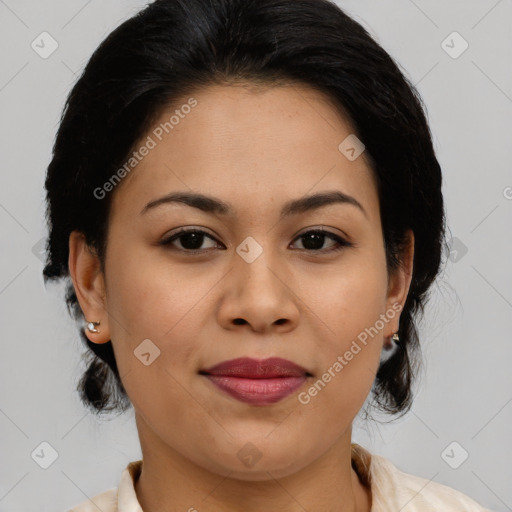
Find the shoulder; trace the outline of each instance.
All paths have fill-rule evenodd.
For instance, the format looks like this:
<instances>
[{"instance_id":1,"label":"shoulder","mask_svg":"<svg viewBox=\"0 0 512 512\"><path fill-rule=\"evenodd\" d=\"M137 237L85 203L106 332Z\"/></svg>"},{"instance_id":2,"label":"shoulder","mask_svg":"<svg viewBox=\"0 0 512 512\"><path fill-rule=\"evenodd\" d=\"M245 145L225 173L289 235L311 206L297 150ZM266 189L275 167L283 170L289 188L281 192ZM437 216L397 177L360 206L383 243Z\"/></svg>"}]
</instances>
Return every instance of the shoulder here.
<instances>
[{"instance_id":1,"label":"shoulder","mask_svg":"<svg viewBox=\"0 0 512 512\"><path fill-rule=\"evenodd\" d=\"M113 487L104 491L90 499L82 502L65 512L67 512L131 512L142 512L142 510L136 496L135 487L135 483L140 476L142 465L142 460L138 460L129 463L122 472L118 487Z\"/></svg>"},{"instance_id":2,"label":"shoulder","mask_svg":"<svg viewBox=\"0 0 512 512\"><path fill-rule=\"evenodd\" d=\"M490 512L471 498L458 490L431 480L400 471L390 460L372 453L370 468L372 493L374 502L372 508L381 512L401 510L405 512L437 512L441 510L445 512Z\"/></svg>"},{"instance_id":3,"label":"shoulder","mask_svg":"<svg viewBox=\"0 0 512 512\"><path fill-rule=\"evenodd\" d=\"M90 499L86 500L71 508L66 512L98 512L99 509L103 512L118 512L117 504L118 502L117 498L118 490L117 486L104 491Z\"/></svg>"}]
</instances>

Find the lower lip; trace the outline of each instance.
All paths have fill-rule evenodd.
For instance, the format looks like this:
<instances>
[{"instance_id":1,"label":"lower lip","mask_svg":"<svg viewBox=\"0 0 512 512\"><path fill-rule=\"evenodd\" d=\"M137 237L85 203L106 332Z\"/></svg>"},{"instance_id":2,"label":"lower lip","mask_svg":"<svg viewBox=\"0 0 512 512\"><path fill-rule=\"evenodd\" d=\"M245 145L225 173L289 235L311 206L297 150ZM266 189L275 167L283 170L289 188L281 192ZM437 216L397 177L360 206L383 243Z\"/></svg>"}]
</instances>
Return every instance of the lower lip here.
<instances>
[{"instance_id":1,"label":"lower lip","mask_svg":"<svg viewBox=\"0 0 512 512\"><path fill-rule=\"evenodd\" d=\"M279 401L297 390L307 380L307 376L295 377L286 377L262 379L257 379L223 376L205 375L209 380L220 389L238 400L255 405L260 405L271 404Z\"/></svg>"}]
</instances>

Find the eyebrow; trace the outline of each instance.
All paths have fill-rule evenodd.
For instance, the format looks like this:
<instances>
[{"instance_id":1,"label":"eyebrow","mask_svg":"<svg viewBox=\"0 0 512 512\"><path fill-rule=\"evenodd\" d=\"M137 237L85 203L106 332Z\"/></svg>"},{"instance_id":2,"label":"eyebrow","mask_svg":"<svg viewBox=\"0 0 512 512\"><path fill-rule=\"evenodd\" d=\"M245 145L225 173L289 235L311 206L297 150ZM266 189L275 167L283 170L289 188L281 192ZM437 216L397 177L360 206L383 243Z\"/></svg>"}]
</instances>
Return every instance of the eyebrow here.
<instances>
[{"instance_id":1,"label":"eyebrow","mask_svg":"<svg viewBox=\"0 0 512 512\"><path fill-rule=\"evenodd\" d=\"M214 197L204 195L199 193L183 192L173 192L147 203L141 211L141 215L161 205L171 203L179 203L187 205L208 213L223 215L229 215L235 213L232 204ZM288 202L283 205L281 212L281 218L318 209L322 207L334 204L345 204L354 206L358 209L368 218L367 214L360 202L353 197L340 191L327 191L299 198Z\"/></svg>"}]
</instances>

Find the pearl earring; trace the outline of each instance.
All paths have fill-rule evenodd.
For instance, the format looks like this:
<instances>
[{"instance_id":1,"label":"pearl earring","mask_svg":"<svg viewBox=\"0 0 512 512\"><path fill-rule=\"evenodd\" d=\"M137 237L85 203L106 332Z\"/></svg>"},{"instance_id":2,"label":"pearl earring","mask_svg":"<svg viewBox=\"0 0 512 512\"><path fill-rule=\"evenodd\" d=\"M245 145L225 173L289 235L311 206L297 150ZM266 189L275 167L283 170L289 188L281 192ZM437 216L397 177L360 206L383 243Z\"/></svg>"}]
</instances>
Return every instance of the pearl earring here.
<instances>
[{"instance_id":1,"label":"pearl earring","mask_svg":"<svg viewBox=\"0 0 512 512\"><path fill-rule=\"evenodd\" d=\"M99 333L99 331L100 330L96 329L96 326L100 325L100 323L98 320L97 322L93 321L87 323L87 328L90 332L95 333Z\"/></svg>"}]
</instances>

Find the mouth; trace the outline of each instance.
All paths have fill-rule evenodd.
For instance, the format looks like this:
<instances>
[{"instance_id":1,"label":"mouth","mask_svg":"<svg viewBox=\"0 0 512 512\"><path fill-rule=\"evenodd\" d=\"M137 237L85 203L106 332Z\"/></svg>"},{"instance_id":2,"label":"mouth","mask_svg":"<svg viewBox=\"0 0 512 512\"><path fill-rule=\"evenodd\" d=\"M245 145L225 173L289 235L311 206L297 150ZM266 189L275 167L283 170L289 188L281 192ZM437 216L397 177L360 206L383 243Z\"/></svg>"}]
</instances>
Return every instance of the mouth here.
<instances>
[{"instance_id":1,"label":"mouth","mask_svg":"<svg viewBox=\"0 0 512 512\"><path fill-rule=\"evenodd\" d=\"M263 360L258 360L250 358L239 358L223 362L205 370L200 370L199 374L203 375L221 391L240 401L256 405L263 405L276 403L300 388L312 375L304 368L290 361L279 358L270 358Z\"/></svg>"}]
</instances>

